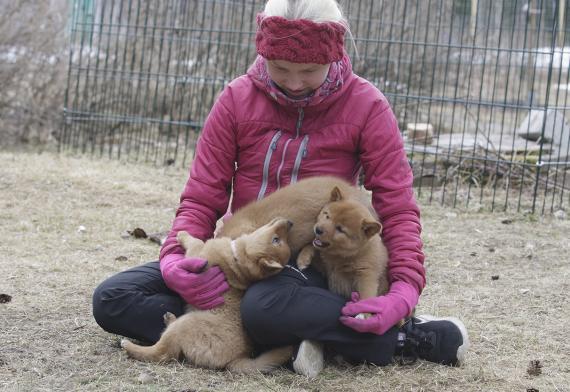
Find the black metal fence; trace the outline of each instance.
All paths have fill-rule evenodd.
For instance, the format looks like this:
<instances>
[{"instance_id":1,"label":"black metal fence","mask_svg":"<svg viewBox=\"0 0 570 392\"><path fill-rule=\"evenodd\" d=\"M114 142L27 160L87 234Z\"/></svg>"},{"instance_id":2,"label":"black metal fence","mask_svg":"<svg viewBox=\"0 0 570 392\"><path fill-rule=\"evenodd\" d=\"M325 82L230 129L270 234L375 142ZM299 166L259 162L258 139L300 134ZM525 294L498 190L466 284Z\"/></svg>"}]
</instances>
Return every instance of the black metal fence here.
<instances>
[{"instance_id":1,"label":"black metal fence","mask_svg":"<svg viewBox=\"0 0 570 392\"><path fill-rule=\"evenodd\" d=\"M399 121L414 172L418 197L425 202L538 212L564 210L570 200L570 45L568 0L426 0L422 1L350 0L341 3L349 19L356 48L347 42L355 71L377 85L389 99ZM65 129L60 138L60 150L137 161L150 161L158 164L189 163L203 122L217 94L233 78L245 72L255 55L253 42L256 13L263 8L264 1L240 0L173 0L155 1L127 0L75 0L72 18L68 85L65 106Z\"/></svg>"}]
</instances>

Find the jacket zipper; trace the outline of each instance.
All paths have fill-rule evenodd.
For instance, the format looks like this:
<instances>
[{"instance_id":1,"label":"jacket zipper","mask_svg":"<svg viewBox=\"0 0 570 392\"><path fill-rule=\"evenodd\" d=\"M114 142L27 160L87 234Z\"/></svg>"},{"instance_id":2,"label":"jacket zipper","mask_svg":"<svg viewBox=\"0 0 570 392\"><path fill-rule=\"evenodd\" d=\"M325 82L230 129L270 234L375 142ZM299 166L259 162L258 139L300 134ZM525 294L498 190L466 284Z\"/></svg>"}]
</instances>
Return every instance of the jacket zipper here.
<instances>
[{"instance_id":1,"label":"jacket zipper","mask_svg":"<svg viewBox=\"0 0 570 392\"><path fill-rule=\"evenodd\" d=\"M307 147L309 140L309 135L305 135L300 145L295 161L291 179L291 183L296 183L302 159L306 157L307 153Z\"/></svg>"},{"instance_id":2,"label":"jacket zipper","mask_svg":"<svg viewBox=\"0 0 570 392\"><path fill-rule=\"evenodd\" d=\"M294 139L289 139L285 145L283 150L281 162L277 172L276 177L277 189L280 189L280 181L281 171L283 167L288 145L289 145L290 141L299 138L300 134L300 131L302 124L304 116L304 112L303 108L298 108L298 118L296 124L296 131ZM293 183L293 177L290 182ZM297 157L299 154L297 152ZM300 166L300 160L299 163ZM301 145L300 148L301 150Z\"/></svg>"},{"instance_id":3,"label":"jacket zipper","mask_svg":"<svg viewBox=\"0 0 570 392\"><path fill-rule=\"evenodd\" d=\"M276 150L278 141L281 136L282 132L280 129L272 138L267 151L264 162L263 169L262 184L258 195L257 200L261 200L264 196L267 188L269 176L269 167L272 155L275 150Z\"/></svg>"},{"instance_id":4,"label":"jacket zipper","mask_svg":"<svg viewBox=\"0 0 570 392\"><path fill-rule=\"evenodd\" d=\"M296 137L294 138L298 138L300 134L300 130L304 116L304 112L303 108L299 108L298 111L299 114L298 119L296 125Z\"/></svg>"},{"instance_id":5,"label":"jacket zipper","mask_svg":"<svg viewBox=\"0 0 570 392\"><path fill-rule=\"evenodd\" d=\"M283 167L287 150L290 143L292 139L288 139L285 144L283 148L283 150L280 164L277 171L276 178L277 185L277 189L280 189L280 179L281 171Z\"/></svg>"}]
</instances>

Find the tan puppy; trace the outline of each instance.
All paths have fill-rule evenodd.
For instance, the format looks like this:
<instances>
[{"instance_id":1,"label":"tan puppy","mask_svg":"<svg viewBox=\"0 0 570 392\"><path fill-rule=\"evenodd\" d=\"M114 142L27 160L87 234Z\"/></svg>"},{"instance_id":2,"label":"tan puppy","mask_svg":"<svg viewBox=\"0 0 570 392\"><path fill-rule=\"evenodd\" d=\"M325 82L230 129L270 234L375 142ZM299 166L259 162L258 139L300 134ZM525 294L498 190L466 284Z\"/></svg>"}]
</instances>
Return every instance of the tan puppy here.
<instances>
[{"instance_id":1,"label":"tan puppy","mask_svg":"<svg viewBox=\"0 0 570 392\"><path fill-rule=\"evenodd\" d=\"M289 246L294 257L305 246L312 243L314 236L313 228L318 216L325 204L329 203L332 189L337 187L345 197L357 200L361 200L364 205L368 203L368 197L356 187L341 179L329 176L307 178L280 189L261 200L247 205L240 209L223 225L218 234L225 237L236 238L245 233L249 233L260 227L275 217L280 216L293 222L294 224L289 234Z\"/></svg>"},{"instance_id":2,"label":"tan puppy","mask_svg":"<svg viewBox=\"0 0 570 392\"><path fill-rule=\"evenodd\" d=\"M373 213L370 205L359 200L345 197L340 189L336 187L331 192L329 201L320 212L314 226L315 237L312 244L305 247L300 253L297 259L298 268L305 269L312 263L322 273L327 277L329 289L349 299L352 291L357 291L362 299L373 297L386 293L389 288L387 273L388 253L379 235L382 228L375 213Z\"/></svg>"},{"instance_id":3,"label":"tan puppy","mask_svg":"<svg viewBox=\"0 0 570 392\"><path fill-rule=\"evenodd\" d=\"M225 274L231 289L224 295L225 305L206 311L194 310L178 318L167 312L164 317L167 327L160 339L155 345L146 347L137 345L125 339L120 343L129 355L137 360L160 362L184 357L194 365L214 369L224 368L241 373L268 372L290 359L293 353L293 347L289 346L271 350L255 358L250 358L253 347L242 326L239 306L245 290L251 283L278 273L288 261L290 257L288 237L292 222L282 218L276 218L249 234L240 236L233 241L229 238L221 238L211 239L204 243L185 232L178 232L177 239L186 250L186 257L199 257L209 260L209 266L219 265Z\"/></svg>"}]
</instances>

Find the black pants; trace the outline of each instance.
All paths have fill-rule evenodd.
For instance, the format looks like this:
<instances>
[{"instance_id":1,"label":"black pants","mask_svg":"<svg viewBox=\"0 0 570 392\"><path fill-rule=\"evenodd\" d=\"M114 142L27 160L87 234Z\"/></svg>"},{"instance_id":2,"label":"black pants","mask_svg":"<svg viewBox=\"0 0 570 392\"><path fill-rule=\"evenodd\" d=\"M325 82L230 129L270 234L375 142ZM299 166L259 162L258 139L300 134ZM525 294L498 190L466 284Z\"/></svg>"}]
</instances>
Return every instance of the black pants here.
<instances>
[{"instance_id":1,"label":"black pants","mask_svg":"<svg viewBox=\"0 0 570 392\"><path fill-rule=\"evenodd\" d=\"M382 336L354 331L339 322L340 311L347 300L327 290L324 278L311 267L301 273L290 266L276 276L254 284L248 289L242 301L241 309L244 326L251 338L261 348L289 344L297 344L304 339L312 339L324 342L331 349L352 362L367 362L385 366L391 362L396 346L398 329L394 327ZM162 316L167 310L177 316L183 313L185 303L178 295L166 287L161 275L158 262L152 262L119 273L102 282L96 289L93 296L93 313L96 321L105 331L153 343L157 341L165 327Z\"/></svg>"}]
</instances>

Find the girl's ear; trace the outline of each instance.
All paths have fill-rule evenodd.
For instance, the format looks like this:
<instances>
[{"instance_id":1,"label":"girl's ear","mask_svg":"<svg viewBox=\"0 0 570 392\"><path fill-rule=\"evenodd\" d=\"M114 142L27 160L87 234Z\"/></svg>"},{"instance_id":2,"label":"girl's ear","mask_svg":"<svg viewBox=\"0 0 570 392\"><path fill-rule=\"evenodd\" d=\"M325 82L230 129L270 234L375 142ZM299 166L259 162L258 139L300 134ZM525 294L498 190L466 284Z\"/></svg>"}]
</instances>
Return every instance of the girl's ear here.
<instances>
[{"instance_id":1,"label":"girl's ear","mask_svg":"<svg viewBox=\"0 0 570 392\"><path fill-rule=\"evenodd\" d=\"M336 185L332 190L331 193L330 200L331 202L340 201L343 199L343 196L340 190Z\"/></svg>"}]
</instances>

